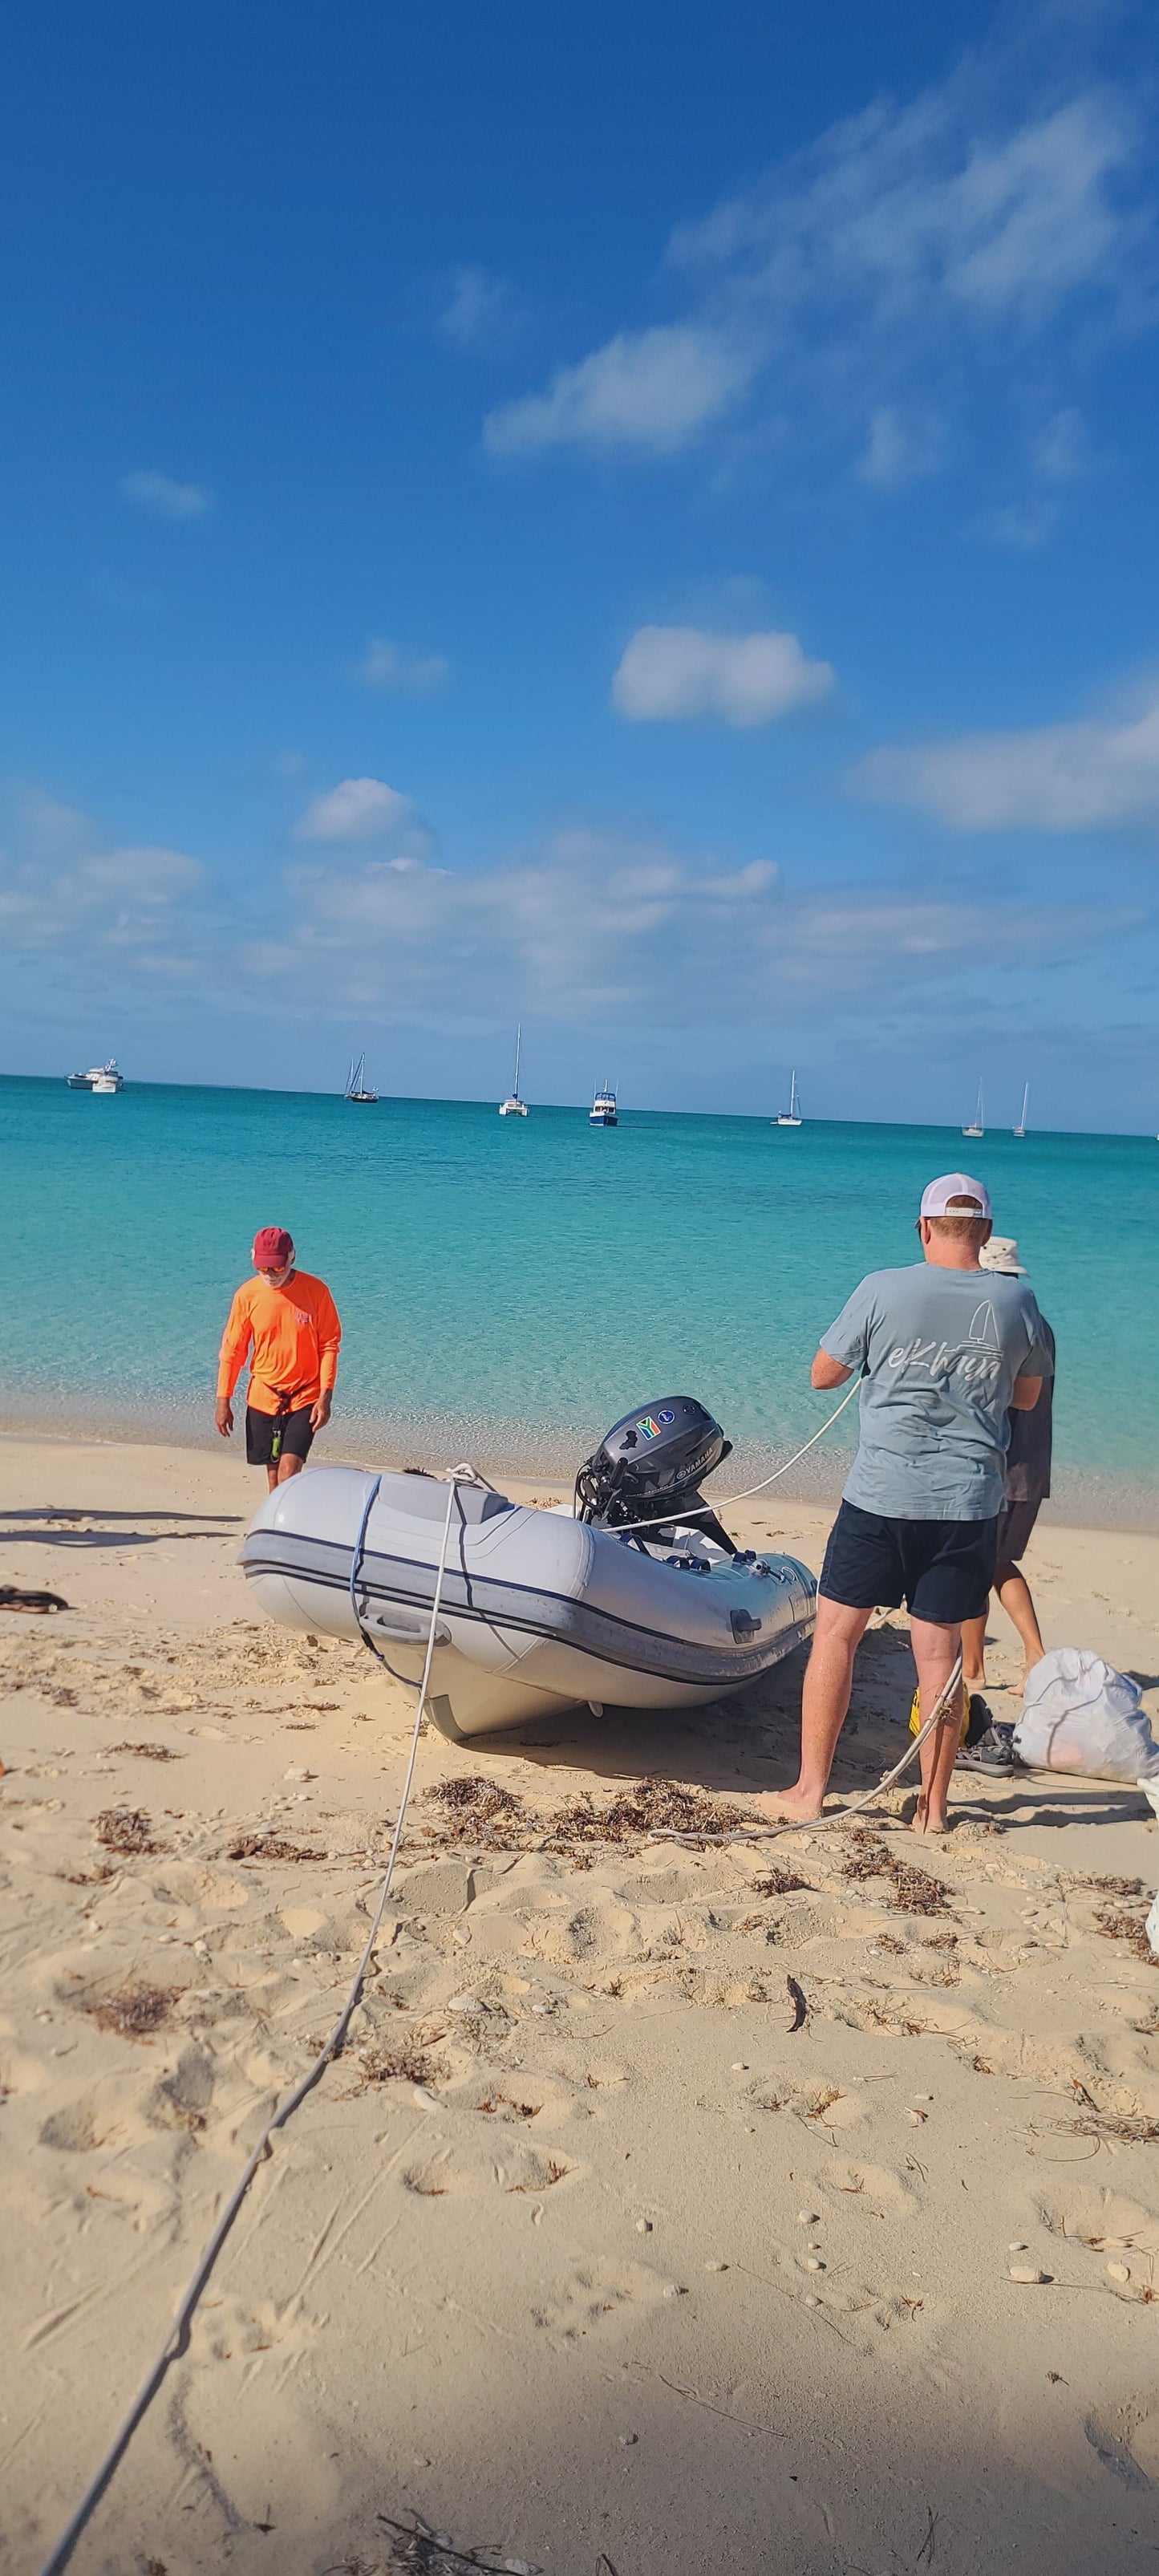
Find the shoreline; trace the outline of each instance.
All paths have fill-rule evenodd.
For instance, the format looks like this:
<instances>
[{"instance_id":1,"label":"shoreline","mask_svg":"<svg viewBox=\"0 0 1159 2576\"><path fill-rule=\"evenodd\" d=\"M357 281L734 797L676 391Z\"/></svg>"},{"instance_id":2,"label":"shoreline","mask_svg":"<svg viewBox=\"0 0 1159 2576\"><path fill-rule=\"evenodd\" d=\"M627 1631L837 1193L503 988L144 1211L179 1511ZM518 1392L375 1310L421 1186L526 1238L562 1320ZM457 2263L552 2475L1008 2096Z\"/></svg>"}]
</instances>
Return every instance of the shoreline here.
<instances>
[{"instance_id":1,"label":"shoreline","mask_svg":"<svg viewBox=\"0 0 1159 2576\"><path fill-rule=\"evenodd\" d=\"M596 1435L489 1419L360 1415L340 1411L312 1453L312 1462L392 1469L425 1464L436 1473L467 1458L491 1478L530 1485L545 1480L570 1492L575 1471ZM168 1409L65 1406L25 1409L0 1399L0 1441L169 1450L196 1455L244 1459L244 1404L234 1403L237 1420L231 1442L223 1444L213 1427L211 1398L202 1406L180 1404ZM1039 1514L1042 1528L1159 1535L1159 1485L1055 1460L1052 1493ZM814 1505L834 1513L854 1455L854 1444L838 1432L831 1448L823 1441L801 1465L768 1489L771 1502ZM720 1510L775 1471L786 1451L739 1439L722 1474L733 1483L713 1482L708 1497Z\"/></svg>"}]
</instances>

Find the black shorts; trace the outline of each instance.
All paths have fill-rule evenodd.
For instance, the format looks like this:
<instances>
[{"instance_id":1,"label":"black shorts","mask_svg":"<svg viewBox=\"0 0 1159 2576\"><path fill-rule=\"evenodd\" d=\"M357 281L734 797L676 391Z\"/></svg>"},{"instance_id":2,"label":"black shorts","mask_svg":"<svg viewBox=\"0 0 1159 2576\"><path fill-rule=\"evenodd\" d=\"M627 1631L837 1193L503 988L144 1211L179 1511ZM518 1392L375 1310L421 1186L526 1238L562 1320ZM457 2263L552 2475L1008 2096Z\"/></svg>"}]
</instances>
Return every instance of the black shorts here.
<instances>
[{"instance_id":1,"label":"black shorts","mask_svg":"<svg viewBox=\"0 0 1159 2576\"><path fill-rule=\"evenodd\" d=\"M1006 1502L998 1521L995 1573L994 1580L997 1587L1019 1570L1019 1562L1031 1538L1041 1505L1040 1499Z\"/></svg>"},{"instance_id":2,"label":"black shorts","mask_svg":"<svg viewBox=\"0 0 1159 2576\"><path fill-rule=\"evenodd\" d=\"M312 1405L307 1405L279 1417L247 1405L246 1414L246 1462L252 1466L269 1466L275 1463L272 1453L275 1430L281 1428L281 1456L290 1455L304 1460L308 1456L314 1437L311 1421Z\"/></svg>"},{"instance_id":3,"label":"black shorts","mask_svg":"<svg viewBox=\"0 0 1159 2576\"><path fill-rule=\"evenodd\" d=\"M818 1588L821 1595L843 1605L863 1609L907 1606L911 1615L934 1624L951 1626L986 1612L994 1573L999 1515L980 1521L942 1521L899 1519L868 1512L843 1499L829 1538Z\"/></svg>"}]
</instances>

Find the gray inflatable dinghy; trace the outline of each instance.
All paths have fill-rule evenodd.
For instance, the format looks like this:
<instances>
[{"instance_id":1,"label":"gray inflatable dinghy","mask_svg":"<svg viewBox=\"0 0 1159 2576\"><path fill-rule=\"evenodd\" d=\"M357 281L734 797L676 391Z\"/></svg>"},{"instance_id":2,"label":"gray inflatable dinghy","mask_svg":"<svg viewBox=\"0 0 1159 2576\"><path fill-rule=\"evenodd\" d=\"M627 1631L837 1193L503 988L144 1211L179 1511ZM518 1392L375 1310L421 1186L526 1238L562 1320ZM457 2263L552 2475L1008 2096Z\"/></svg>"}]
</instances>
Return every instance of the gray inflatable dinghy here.
<instances>
[{"instance_id":1,"label":"gray inflatable dinghy","mask_svg":"<svg viewBox=\"0 0 1159 2576\"><path fill-rule=\"evenodd\" d=\"M589 1479L623 1428L619 1425L576 1482L585 1517L518 1504L479 1484L457 1484L435 1638L428 1705L435 1724L454 1741L511 1728L580 1702L660 1709L702 1705L759 1677L810 1637L815 1617L815 1580L806 1567L784 1554L738 1554L689 1482L656 1486L656 1459L642 1495L616 1467L611 1522L593 1515ZM248 1531L240 1559L262 1610L283 1624L373 1642L395 1675L417 1685L422 1674L447 1508L447 1481L424 1475L383 1473L338 1467L307 1470L269 1494ZM673 1399L625 1421L667 1427L658 1416L693 1399ZM656 1529L656 1503L671 1499L672 1518ZM653 1527L634 1532L631 1514Z\"/></svg>"}]
</instances>

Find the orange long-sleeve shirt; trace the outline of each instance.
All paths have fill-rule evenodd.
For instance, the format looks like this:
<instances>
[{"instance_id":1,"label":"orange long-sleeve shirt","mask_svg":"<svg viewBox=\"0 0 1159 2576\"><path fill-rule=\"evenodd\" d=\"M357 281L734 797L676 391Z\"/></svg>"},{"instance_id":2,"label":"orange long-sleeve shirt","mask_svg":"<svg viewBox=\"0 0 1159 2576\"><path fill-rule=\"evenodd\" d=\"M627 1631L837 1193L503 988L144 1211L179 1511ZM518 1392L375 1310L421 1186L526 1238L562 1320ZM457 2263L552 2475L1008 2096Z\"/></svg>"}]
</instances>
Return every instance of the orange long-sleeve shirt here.
<instances>
[{"instance_id":1,"label":"orange long-sleeve shirt","mask_svg":"<svg viewBox=\"0 0 1159 2576\"><path fill-rule=\"evenodd\" d=\"M221 1343L217 1392L219 1400L231 1398L244 1363L252 1348L251 1376L247 1396L249 1405L262 1413L277 1414L282 1396L293 1394L293 1411L316 1402L323 1390L334 1388L342 1330L334 1300L324 1282L297 1269L281 1287L256 1274L236 1291Z\"/></svg>"}]
</instances>

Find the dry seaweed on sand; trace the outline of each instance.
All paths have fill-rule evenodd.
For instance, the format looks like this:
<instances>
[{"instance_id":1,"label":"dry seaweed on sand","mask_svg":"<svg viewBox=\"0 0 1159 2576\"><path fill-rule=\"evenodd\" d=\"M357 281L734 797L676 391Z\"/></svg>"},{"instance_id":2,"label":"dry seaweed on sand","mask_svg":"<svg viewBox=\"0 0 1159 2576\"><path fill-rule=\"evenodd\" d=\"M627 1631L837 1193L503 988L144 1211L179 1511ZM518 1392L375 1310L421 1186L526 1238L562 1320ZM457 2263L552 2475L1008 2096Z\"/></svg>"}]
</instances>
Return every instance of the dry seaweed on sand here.
<instances>
[{"instance_id":1,"label":"dry seaweed on sand","mask_svg":"<svg viewBox=\"0 0 1159 2576\"><path fill-rule=\"evenodd\" d=\"M405 2036L392 2046L374 2042L368 2044L360 2053L358 2064L364 2082L376 2084L401 2079L424 2087L446 2078L446 2064L431 2054L430 2049L415 2036Z\"/></svg>"},{"instance_id":2,"label":"dry seaweed on sand","mask_svg":"<svg viewBox=\"0 0 1159 2576\"><path fill-rule=\"evenodd\" d=\"M124 1988L115 1994L85 2002L80 2008L102 2029L133 2040L147 2039L169 2024L180 1991L139 1985Z\"/></svg>"},{"instance_id":3,"label":"dry seaweed on sand","mask_svg":"<svg viewBox=\"0 0 1159 2576\"><path fill-rule=\"evenodd\" d=\"M520 1796L481 1775L451 1776L435 1783L424 1794L425 1801L439 1809L444 1840L454 1843L468 1843L502 1849L513 1848L524 1818L524 1802Z\"/></svg>"},{"instance_id":4,"label":"dry seaweed on sand","mask_svg":"<svg viewBox=\"0 0 1159 2576\"><path fill-rule=\"evenodd\" d=\"M152 1820L146 1811L122 1807L104 1810L97 1816L95 1828L98 1841L108 1849L125 1855L154 1853L161 1848L154 1837Z\"/></svg>"},{"instance_id":5,"label":"dry seaweed on sand","mask_svg":"<svg viewBox=\"0 0 1159 2576\"><path fill-rule=\"evenodd\" d=\"M545 1850L566 1853L572 1842L628 1844L656 1832L676 1833L693 1839L725 1833L746 1823L741 1810L733 1803L715 1798L710 1792L685 1787L650 1774L639 1782L633 1791L622 1792L605 1807L597 1808L588 1793L550 1818Z\"/></svg>"},{"instance_id":6,"label":"dry seaweed on sand","mask_svg":"<svg viewBox=\"0 0 1159 2576\"><path fill-rule=\"evenodd\" d=\"M1067 2124L1071 2133L1101 2139L1111 2139L1127 2143L1159 2143L1159 2120L1142 2115L1115 2114L1092 2109Z\"/></svg>"},{"instance_id":7,"label":"dry seaweed on sand","mask_svg":"<svg viewBox=\"0 0 1159 2576\"><path fill-rule=\"evenodd\" d=\"M1145 1918L1106 1906L1095 1911L1095 1927L1103 1937L1124 1942L1137 1960L1153 1966L1159 1966L1159 1959L1152 1950L1147 1933Z\"/></svg>"},{"instance_id":8,"label":"dry seaweed on sand","mask_svg":"<svg viewBox=\"0 0 1159 2576\"><path fill-rule=\"evenodd\" d=\"M273 1834L258 1833L240 1836L228 1846L226 1857L232 1861L251 1859L273 1862L297 1862L323 1860L327 1854L301 1847Z\"/></svg>"},{"instance_id":9,"label":"dry seaweed on sand","mask_svg":"<svg viewBox=\"0 0 1159 2576\"><path fill-rule=\"evenodd\" d=\"M774 1865L760 1878L752 1882L753 1893L765 1898L783 1895L793 1892L808 1890L808 1884L790 1868Z\"/></svg>"},{"instance_id":10,"label":"dry seaweed on sand","mask_svg":"<svg viewBox=\"0 0 1159 2576\"><path fill-rule=\"evenodd\" d=\"M106 1748L108 1755L126 1755L159 1762L167 1762L183 1758L177 1751L158 1742L145 1741L139 1742L123 1741Z\"/></svg>"},{"instance_id":11,"label":"dry seaweed on sand","mask_svg":"<svg viewBox=\"0 0 1159 2576\"><path fill-rule=\"evenodd\" d=\"M417 2514L409 2527L380 2512L377 2519L391 2535L388 2558L383 2564L380 2576L461 2576L473 2570L473 2576L542 2576L542 2571L523 2560L498 2556L493 2546L458 2548L449 2534L436 2532Z\"/></svg>"},{"instance_id":12,"label":"dry seaweed on sand","mask_svg":"<svg viewBox=\"0 0 1159 2576\"><path fill-rule=\"evenodd\" d=\"M943 1883L932 1873L898 1857L870 1828L853 1828L848 1836L852 1849L842 1864L842 1875L849 1880L864 1880L875 1877L886 1877L892 1889L891 1903L895 1910L911 1914L940 1915L949 1912L948 1893Z\"/></svg>"},{"instance_id":13,"label":"dry seaweed on sand","mask_svg":"<svg viewBox=\"0 0 1159 2576\"><path fill-rule=\"evenodd\" d=\"M1071 1875L1070 1884L1076 1887L1083 1887L1099 1893L1127 1898L1142 1898L1150 1894L1142 1879L1108 1875L1084 1874Z\"/></svg>"}]
</instances>

